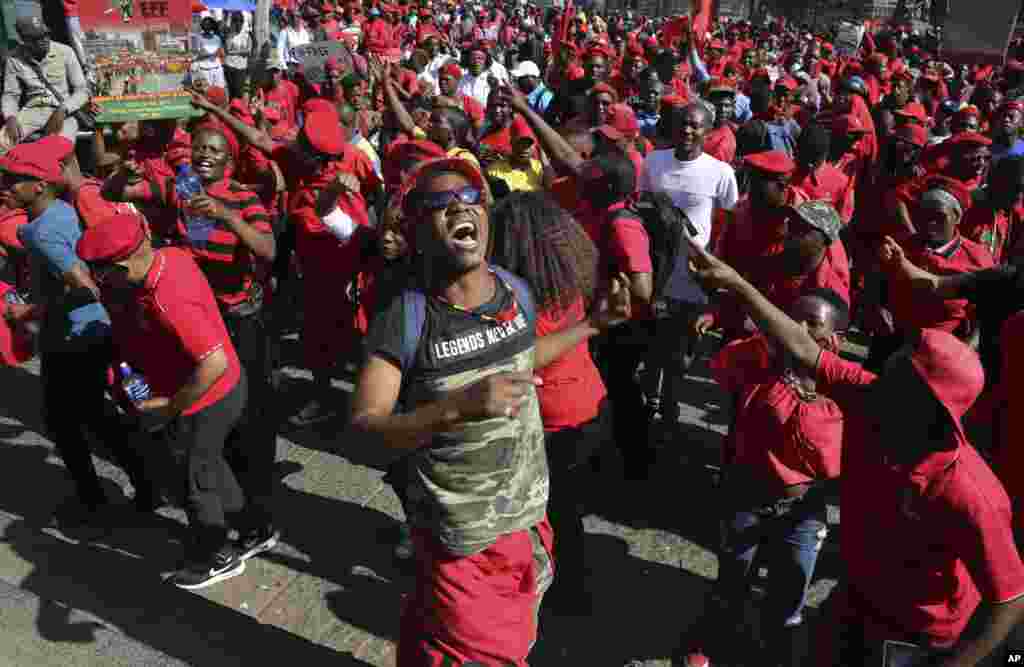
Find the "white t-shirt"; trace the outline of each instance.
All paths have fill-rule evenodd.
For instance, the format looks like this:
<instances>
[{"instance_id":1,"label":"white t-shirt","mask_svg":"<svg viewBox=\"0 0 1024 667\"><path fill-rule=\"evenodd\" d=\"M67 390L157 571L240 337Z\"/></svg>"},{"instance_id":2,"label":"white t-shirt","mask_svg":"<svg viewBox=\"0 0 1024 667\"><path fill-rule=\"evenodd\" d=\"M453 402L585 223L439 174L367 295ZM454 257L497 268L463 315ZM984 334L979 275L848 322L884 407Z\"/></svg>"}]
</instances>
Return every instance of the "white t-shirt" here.
<instances>
[{"instance_id":1,"label":"white t-shirt","mask_svg":"<svg viewBox=\"0 0 1024 667\"><path fill-rule=\"evenodd\" d=\"M652 151L644 160L640 180L640 191L664 192L687 216L698 231L697 242L706 247L710 239L713 213L715 209L733 210L738 201L738 187L734 170L731 166L705 153L690 161L681 161L676 158L674 149ZM695 285L684 262L676 269L668 284L668 294L674 298L685 301L693 301Z\"/></svg>"}]
</instances>

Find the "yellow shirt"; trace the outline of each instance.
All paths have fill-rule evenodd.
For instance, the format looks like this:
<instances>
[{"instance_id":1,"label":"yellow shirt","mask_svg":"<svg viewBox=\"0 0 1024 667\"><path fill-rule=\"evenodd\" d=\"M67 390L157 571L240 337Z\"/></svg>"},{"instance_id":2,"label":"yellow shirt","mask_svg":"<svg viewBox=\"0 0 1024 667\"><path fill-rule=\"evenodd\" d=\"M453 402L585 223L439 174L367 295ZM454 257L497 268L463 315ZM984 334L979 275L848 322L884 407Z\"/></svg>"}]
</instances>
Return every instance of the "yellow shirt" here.
<instances>
[{"instance_id":1,"label":"yellow shirt","mask_svg":"<svg viewBox=\"0 0 1024 667\"><path fill-rule=\"evenodd\" d=\"M476 156L469 150L460 147L456 147L447 151L447 157L453 157L460 158L472 163L478 170L481 170L481 166ZM427 133L421 128L417 126L414 131L413 138L423 140L428 139Z\"/></svg>"},{"instance_id":2,"label":"yellow shirt","mask_svg":"<svg viewBox=\"0 0 1024 667\"><path fill-rule=\"evenodd\" d=\"M543 179L544 167L539 159L531 159L528 167L515 167L506 160L502 160L491 164L487 171L488 177L500 179L506 183L512 192L518 191L531 192L543 189Z\"/></svg>"}]
</instances>

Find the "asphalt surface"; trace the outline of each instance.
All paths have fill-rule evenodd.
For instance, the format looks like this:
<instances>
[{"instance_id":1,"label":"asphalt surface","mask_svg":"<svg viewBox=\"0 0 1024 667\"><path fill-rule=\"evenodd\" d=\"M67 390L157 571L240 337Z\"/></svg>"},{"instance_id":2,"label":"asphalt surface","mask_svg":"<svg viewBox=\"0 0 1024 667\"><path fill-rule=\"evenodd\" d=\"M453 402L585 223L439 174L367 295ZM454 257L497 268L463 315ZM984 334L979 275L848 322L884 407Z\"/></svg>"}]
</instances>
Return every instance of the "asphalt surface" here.
<instances>
[{"instance_id":1,"label":"asphalt surface","mask_svg":"<svg viewBox=\"0 0 1024 667\"><path fill-rule=\"evenodd\" d=\"M101 455L95 459L111 495L121 503L113 534L90 542L51 526L51 517L71 491L71 484L40 423L37 364L18 369L0 369L7 390L0 409L0 458L4 475L0 501L0 665L236 665L276 656L305 665L393 665L399 606L410 581L407 566L391 556L401 511L396 496L382 480L385 458L346 436L341 420L313 428L283 432L278 439L280 491L276 500L283 540L275 551L250 561L245 574L196 594L181 591L160 580L179 559L183 519L181 510L162 509L159 515L141 516L128 510L126 478ZM684 632L700 614L717 566L712 551L717 540L713 465L729 415L723 394L708 377L703 359L688 378L682 422L660 430L657 465L648 483L624 483L613 454L593 476L589 496L580 499L586 509L587 553L595 615L576 619L545 616L530 665L545 667L571 665L668 667ZM275 409L285 416L304 400L311 380L305 372L288 366ZM829 535L809 602L815 607L834 585L838 564L834 535ZM339 379L333 390L343 411L351 384ZM286 341L285 360L295 354L296 342Z\"/></svg>"}]
</instances>

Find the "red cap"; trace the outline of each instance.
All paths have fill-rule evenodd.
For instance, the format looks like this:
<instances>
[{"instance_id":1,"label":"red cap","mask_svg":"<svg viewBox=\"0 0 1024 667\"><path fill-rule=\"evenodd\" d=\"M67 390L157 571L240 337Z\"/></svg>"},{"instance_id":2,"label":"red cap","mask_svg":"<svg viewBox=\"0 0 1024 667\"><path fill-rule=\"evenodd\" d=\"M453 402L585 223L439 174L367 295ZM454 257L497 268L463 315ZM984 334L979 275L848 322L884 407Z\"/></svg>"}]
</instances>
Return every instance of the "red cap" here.
<instances>
[{"instance_id":1,"label":"red cap","mask_svg":"<svg viewBox=\"0 0 1024 667\"><path fill-rule=\"evenodd\" d=\"M142 221L138 215L129 213L119 213L95 225L85 229L76 246L77 255L84 261L90 263L104 263L124 260L137 250L144 240L145 233Z\"/></svg>"},{"instance_id":2,"label":"red cap","mask_svg":"<svg viewBox=\"0 0 1024 667\"><path fill-rule=\"evenodd\" d=\"M950 145L957 146L966 149L981 146L986 147L992 145L992 140L979 133L973 132L963 132L956 135L949 140Z\"/></svg>"},{"instance_id":3,"label":"red cap","mask_svg":"<svg viewBox=\"0 0 1024 667\"><path fill-rule=\"evenodd\" d=\"M344 153L345 141L344 135L337 113L319 111L306 116L303 131L306 140L313 149L321 153L332 156L339 156Z\"/></svg>"},{"instance_id":4,"label":"red cap","mask_svg":"<svg viewBox=\"0 0 1024 667\"><path fill-rule=\"evenodd\" d=\"M745 164L761 172L769 174L774 174L783 175L791 173L796 169L796 164L788 154L783 151L767 151L746 155L743 160Z\"/></svg>"},{"instance_id":5,"label":"red cap","mask_svg":"<svg viewBox=\"0 0 1024 667\"><path fill-rule=\"evenodd\" d=\"M927 144L928 136L928 132L923 126L915 124L905 124L895 129L893 133L894 137L918 147L923 147Z\"/></svg>"},{"instance_id":6,"label":"red cap","mask_svg":"<svg viewBox=\"0 0 1024 667\"><path fill-rule=\"evenodd\" d=\"M441 67L439 74L443 76L449 76L456 79L461 79L463 75L461 67L453 61L452 63L448 63Z\"/></svg>"},{"instance_id":7,"label":"red cap","mask_svg":"<svg viewBox=\"0 0 1024 667\"><path fill-rule=\"evenodd\" d=\"M624 137L628 139L634 139L640 136L640 130L638 122L633 111L628 105L622 104L617 104L612 106L611 113L608 124L617 130Z\"/></svg>"},{"instance_id":8,"label":"red cap","mask_svg":"<svg viewBox=\"0 0 1024 667\"><path fill-rule=\"evenodd\" d=\"M457 172L464 176L474 187L487 192L486 181L476 165L464 159L455 157L446 157L424 161L409 176L404 183L400 194L404 216L402 221L407 224L418 221L418 217L412 209L413 199L409 195L418 182L421 175L428 169L433 170Z\"/></svg>"},{"instance_id":9,"label":"red cap","mask_svg":"<svg viewBox=\"0 0 1024 667\"><path fill-rule=\"evenodd\" d=\"M57 184L63 182L63 176L58 157L59 152L52 147L40 146L38 142L18 144L0 158L0 171L4 171L9 173L38 179L45 182Z\"/></svg>"},{"instance_id":10,"label":"red cap","mask_svg":"<svg viewBox=\"0 0 1024 667\"><path fill-rule=\"evenodd\" d=\"M853 114L845 114L836 117L833 121L832 126L832 130L833 134L841 135L856 134L867 134L868 130L859 117Z\"/></svg>"},{"instance_id":11,"label":"red cap","mask_svg":"<svg viewBox=\"0 0 1024 667\"><path fill-rule=\"evenodd\" d=\"M189 164L191 159L191 135L182 129L175 129L173 136L167 147L166 156L166 160L170 166L176 169L183 164Z\"/></svg>"}]
</instances>

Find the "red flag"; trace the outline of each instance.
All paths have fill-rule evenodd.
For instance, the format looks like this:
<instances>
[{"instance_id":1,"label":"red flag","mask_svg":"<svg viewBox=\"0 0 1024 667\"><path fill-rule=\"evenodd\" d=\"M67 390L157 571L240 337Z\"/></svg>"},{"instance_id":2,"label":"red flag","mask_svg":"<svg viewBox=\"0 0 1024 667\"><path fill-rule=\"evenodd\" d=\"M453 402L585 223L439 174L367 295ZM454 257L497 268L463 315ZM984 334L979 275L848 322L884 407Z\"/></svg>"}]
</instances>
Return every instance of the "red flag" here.
<instances>
[{"instance_id":1,"label":"red flag","mask_svg":"<svg viewBox=\"0 0 1024 667\"><path fill-rule=\"evenodd\" d=\"M712 10L712 0L692 0L692 27L697 40L702 42L705 38L710 26Z\"/></svg>"},{"instance_id":2,"label":"red flag","mask_svg":"<svg viewBox=\"0 0 1024 667\"><path fill-rule=\"evenodd\" d=\"M574 6L572 0L566 0L564 9L559 23L553 39L552 50L553 56L557 59L560 53L562 45L569 41L569 32L574 18L575 12Z\"/></svg>"}]
</instances>

